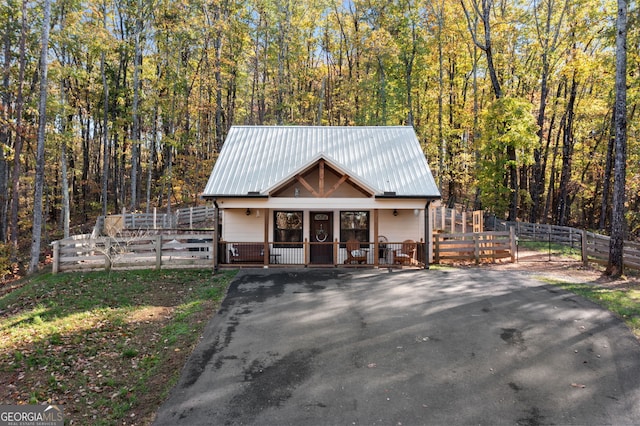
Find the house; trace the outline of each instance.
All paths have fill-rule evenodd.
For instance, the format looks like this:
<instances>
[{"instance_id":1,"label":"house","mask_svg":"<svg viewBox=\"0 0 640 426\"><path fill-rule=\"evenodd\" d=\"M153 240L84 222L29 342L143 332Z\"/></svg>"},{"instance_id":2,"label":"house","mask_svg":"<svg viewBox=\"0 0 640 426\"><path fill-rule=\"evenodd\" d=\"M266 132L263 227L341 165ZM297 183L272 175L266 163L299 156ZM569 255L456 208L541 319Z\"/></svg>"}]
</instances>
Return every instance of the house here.
<instances>
[{"instance_id":1,"label":"house","mask_svg":"<svg viewBox=\"0 0 640 426\"><path fill-rule=\"evenodd\" d=\"M276 264L305 266L338 265L410 265L427 267L431 258L432 229L428 213L433 201L440 199L440 194L413 128L404 126L372 127L288 126L233 126L229 133L202 195L219 209L219 243L216 248L216 266L230 264L267 266Z\"/></svg>"}]
</instances>

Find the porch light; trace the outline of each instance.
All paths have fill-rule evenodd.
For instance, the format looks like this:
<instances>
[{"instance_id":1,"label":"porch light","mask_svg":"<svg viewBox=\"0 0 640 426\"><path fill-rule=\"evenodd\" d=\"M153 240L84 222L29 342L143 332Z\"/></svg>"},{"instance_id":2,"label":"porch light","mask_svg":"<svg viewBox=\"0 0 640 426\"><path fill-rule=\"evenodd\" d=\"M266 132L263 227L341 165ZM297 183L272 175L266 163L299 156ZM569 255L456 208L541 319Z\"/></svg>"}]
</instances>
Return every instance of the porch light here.
<instances>
[{"instance_id":1,"label":"porch light","mask_svg":"<svg viewBox=\"0 0 640 426\"><path fill-rule=\"evenodd\" d=\"M394 209L393 211L393 215L396 216L398 216L399 213L398 213L397 209Z\"/></svg>"},{"instance_id":2,"label":"porch light","mask_svg":"<svg viewBox=\"0 0 640 426\"><path fill-rule=\"evenodd\" d=\"M248 207L245 212L245 213L247 216L251 215L251 211Z\"/></svg>"}]
</instances>

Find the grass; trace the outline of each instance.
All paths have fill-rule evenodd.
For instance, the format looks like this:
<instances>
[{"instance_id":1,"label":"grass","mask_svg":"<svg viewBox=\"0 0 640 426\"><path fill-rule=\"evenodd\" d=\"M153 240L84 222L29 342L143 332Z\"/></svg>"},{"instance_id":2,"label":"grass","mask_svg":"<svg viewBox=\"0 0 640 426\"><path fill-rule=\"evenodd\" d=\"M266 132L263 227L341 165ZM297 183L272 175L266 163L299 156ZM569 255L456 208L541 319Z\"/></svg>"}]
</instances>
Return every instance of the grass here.
<instances>
[{"instance_id":1,"label":"grass","mask_svg":"<svg viewBox=\"0 0 640 426\"><path fill-rule=\"evenodd\" d=\"M227 271L213 276L211 270L144 270L42 275L27 280L17 289L0 297L0 404L24 404L49 403L63 406L67 423L93 425L130 424L149 424L157 408L175 382L188 355L197 343L205 324L217 309L235 272Z\"/></svg>"},{"instance_id":2,"label":"grass","mask_svg":"<svg viewBox=\"0 0 640 426\"><path fill-rule=\"evenodd\" d=\"M629 288L621 289L602 287L594 284L576 283L570 283L554 280L544 279L544 281L581 296L607 309L622 319L637 337L640 338L640 289L636 288Z\"/></svg>"}]
</instances>

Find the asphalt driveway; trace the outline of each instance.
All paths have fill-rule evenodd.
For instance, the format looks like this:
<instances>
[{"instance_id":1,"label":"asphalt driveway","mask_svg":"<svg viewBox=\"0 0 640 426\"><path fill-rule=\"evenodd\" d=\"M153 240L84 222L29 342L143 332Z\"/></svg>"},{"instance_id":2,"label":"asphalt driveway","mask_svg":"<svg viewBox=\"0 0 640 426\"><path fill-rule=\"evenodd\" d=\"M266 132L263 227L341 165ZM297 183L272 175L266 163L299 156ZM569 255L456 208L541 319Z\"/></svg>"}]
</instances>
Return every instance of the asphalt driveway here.
<instances>
[{"instance_id":1,"label":"asphalt driveway","mask_svg":"<svg viewBox=\"0 0 640 426\"><path fill-rule=\"evenodd\" d=\"M156 425L221 425L244 424L267 425L395 425L508 424L527 425L640 424L640 345L623 323L604 310L583 299L518 273L477 269L412 271L352 270L271 270L242 270L232 284L220 312L209 322L202 340L185 367L179 381L157 414Z\"/></svg>"}]
</instances>

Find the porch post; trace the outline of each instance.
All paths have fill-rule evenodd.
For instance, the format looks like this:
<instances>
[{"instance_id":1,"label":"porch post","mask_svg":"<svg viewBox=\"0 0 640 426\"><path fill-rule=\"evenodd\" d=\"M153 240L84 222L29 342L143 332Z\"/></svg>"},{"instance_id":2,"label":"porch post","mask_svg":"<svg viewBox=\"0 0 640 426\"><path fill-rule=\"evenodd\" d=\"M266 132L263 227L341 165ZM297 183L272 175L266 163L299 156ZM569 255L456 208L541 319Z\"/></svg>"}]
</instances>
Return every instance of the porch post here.
<instances>
[{"instance_id":1,"label":"porch post","mask_svg":"<svg viewBox=\"0 0 640 426\"><path fill-rule=\"evenodd\" d=\"M269 246L269 221L267 216L266 208L263 213L264 221L264 246L263 251L264 261L264 265L269 265L270 261Z\"/></svg>"},{"instance_id":2,"label":"porch post","mask_svg":"<svg viewBox=\"0 0 640 426\"><path fill-rule=\"evenodd\" d=\"M219 207L216 200L214 198L213 202L214 206L214 215L213 248L212 254L213 258L213 265L214 273L218 272L219 264L219 260L218 256L219 248L220 236L218 231L219 227Z\"/></svg>"},{"instance_id":3,"label":"porch post","mask_svg":"<svg viewBox=\"0 0 640 426\"><path fill-rule=\"evenodd\" d=\"M429 262L431 258L432 254L432 248L433 234L432 227L430 219L430 207L431 201L427 201L425 207L424 218L425 222L424 226L425 236L424 240L425 242L424 259L424 268L429 270Z\"/></svg>"},{"instance_id":4,"label":"porch post","mask_svg":"<svg viewBox=\"0 0 640 426\"><path fill-rule=\"evenodd\" d=\"M374 220L374 248L373 252L374 258L374 265L376 268L379 264L379 252L378 248L379 244L379 210L375 208L373 212Z\"/></svg>"}]
</instances>

